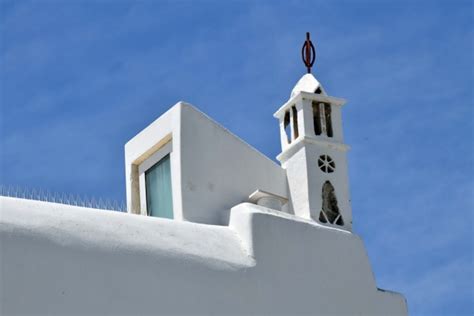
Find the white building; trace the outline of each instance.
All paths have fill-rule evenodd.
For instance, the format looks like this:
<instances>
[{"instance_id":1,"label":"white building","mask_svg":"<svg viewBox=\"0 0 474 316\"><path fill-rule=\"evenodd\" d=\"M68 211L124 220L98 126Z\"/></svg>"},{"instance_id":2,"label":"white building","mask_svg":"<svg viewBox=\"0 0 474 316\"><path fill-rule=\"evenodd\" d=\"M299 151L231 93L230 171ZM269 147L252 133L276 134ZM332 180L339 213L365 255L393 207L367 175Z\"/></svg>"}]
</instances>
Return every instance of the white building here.
<instances>
[{"instance_id":1,"label":"white building","mask_svg":"<svg viewBox=\"0 0 474 316\"><path fill-rule=\"evenodd\" d=\"M228 225L228 212L233 206L243 202L252 202L330 226L351 231L352 219L348 183L346 153L348 146L343 143L341 109L345 100L328 96L312 74L305 74L294 88L288 101L273 115L279 119L282 152L277 158L281 163L281 167L189 104L182 102L178 103L128 142L125 147L127 201L129 213L155 216L215 225Z\"/></svg>"},{"instance_id":2,"label":"white building","mask_svg":"<svg viewBox=\"0 0 474 316\"><path fill-rule=\"evenodd\" d=\"M279 120L282 149L278 165L189 104L180 101L125 145L125 161L128 214L96 210L50 203L0 197L1 279L0 314L157 315L407 315L407 305L402 295L377 288L362 240L352 232L352 215L349 190L346 154L348 147L343 141L341 109L346 101L328 95L312 74L306 74L296 84L289 99L273 115Z\"/></svg>"}]
</instances>

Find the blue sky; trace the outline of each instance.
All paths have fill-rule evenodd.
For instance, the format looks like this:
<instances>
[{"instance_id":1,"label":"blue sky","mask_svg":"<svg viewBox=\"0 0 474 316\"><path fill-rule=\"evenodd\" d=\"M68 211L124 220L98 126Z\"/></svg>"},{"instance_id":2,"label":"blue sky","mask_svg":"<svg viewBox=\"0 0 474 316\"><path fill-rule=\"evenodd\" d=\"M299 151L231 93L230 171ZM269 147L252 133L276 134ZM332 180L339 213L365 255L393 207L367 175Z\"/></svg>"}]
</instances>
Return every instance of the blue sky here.
<instances>
[{"instance_id":1,"label":"blue sky","mask_svg":"<svg viewBox=\"0 0 474 316\"><path fill-rule=\"evenodd\" d=\"M473 211L474 207L473 162L473 3L469 1L416 2L390 1L275 1L271 2L213 1L12 1L0 0L0 183L106 198L123 200L125 188L123 144L179 100L190 102L273 159L280 151L278 127L272 113L288 99L292 87L305 71L299 53L306 31L310 31L317 53L314 73L330 95L346 98L348 102L343 111L345 140L352 148L348 155L355 231L364 239L379 287L402 292L406 295L411 315L473 315Z\"/></svg>"}]
</instances>

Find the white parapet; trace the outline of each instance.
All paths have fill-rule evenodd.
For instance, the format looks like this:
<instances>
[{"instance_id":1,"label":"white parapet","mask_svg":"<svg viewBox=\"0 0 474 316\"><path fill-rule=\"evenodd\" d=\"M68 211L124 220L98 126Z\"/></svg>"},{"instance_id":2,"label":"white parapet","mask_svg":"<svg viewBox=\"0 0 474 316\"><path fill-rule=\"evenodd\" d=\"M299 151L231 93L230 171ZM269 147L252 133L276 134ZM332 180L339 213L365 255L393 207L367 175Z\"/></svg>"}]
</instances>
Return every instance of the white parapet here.
<instances>
[{"instance_id":1,"label":"white parapet","mask_svg":"<svg viewBox=\"0 0 474 316\"><path fill-rule=\"evenodd\" d=\"M363 243L358 236L340 229L323 226L311 221L249 203L239 204L232 209L229 226L207 225L43 202L0 197L0 251L2 278L0 284L0 315L253 315L407 315L406 300L399 294L377 289Z\"/></svg>"}]
</instances>

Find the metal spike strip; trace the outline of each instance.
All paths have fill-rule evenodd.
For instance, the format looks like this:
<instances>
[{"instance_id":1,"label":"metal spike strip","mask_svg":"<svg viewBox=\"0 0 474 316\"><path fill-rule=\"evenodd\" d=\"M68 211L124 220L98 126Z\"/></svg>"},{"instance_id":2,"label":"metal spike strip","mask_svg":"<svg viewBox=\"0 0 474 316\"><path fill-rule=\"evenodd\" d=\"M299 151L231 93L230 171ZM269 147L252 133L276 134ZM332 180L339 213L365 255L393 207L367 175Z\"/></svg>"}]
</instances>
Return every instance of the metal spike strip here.
<instances>
[{"instance_id":1,"label":"metal spike strip","mask_svg":"<svg viewBox=\"0 0 474 316\"><path fill-rule=\"evenodd\" d=\"M97 199L94 197L82 197L79 195L68 194L66 193L52 192L48 190L16 186L0 185L0 196L49 202L67 205L114 211L121 212L126 212L126 205L123 201L119 201L101 198Z\"/></svg>"}]
</instances>

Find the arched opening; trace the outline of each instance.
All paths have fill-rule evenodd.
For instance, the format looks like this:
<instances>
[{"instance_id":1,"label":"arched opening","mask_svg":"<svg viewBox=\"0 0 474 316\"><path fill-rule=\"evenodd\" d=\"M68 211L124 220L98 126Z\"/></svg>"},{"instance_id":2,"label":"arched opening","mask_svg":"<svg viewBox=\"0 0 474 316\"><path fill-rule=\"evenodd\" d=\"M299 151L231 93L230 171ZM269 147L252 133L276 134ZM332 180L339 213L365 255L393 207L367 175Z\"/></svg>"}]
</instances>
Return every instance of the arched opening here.
<instances>
[{"instance_id":1,"label":"arched opening","mask_svg":"<svg viewBox=\"0 0 474 316\"><path fill-rule=\"evenodd\" d=\"M319 102L313 102L312 106L313 112L313 122L315 135L318 136L324 133L328 137L333 137L332 112L331 104L327 103Z\"/></svg>"},{"instance_id":2,"label":"arched opening","mask_svg":"<svg viewBox=\"0 0 474 316\"><path fill-rule=\"evenodd\" d=\"M322 132L321 119L319 103L313 102L312 106L313 110L313 122L315 135L319 136Z\"/></svg>"},{"instance_id":3,"label":"arched opening","mask_svg":"<svg viewBox=\"0 0 474 316\"><path fill-rule=\"evenodd\" d=\"M290 112L288 111L285 112L284 121L284 129L287 139L288 144L292 143L291 142L291 135L290 118Z\"/></svg>"},{"instance_id":4,"label":"arched opening","mask_svg":"<svg viewBox=\"0 0 474 316\"><path fill-rule=\"evenodd\" d=\"M292 106L292 110L293 124L293 130L294 132L293 139L297 139L299 135L298 126L298 120L297 111L295 106Z\"/></svg>"},{"instance_id":5,"label":"arched opening","mask_svg":"<svg viewBox=\"0 0 474 316\"><path fill-rule=\"evenodd\" d=\"M330 181L326 181L323 185L322 190L322 209L320 213L319 220L320 222L333 224L341 226L345 224L344 223L342 217L339 210L337 199L334 188Z\"/></svg>"},{"instance_id":6,"label":"arched opening","mask_svg":"<svg viewBox=\"0 0 474 316\"><path fill-rule=\"evenodd\" d=\"M326 128L327 136L329 137L333 137L332 119L331 114L331 105L327 103L324 104L325 111L324 109L325 114Z\"/></svg>"}]
</instances>

